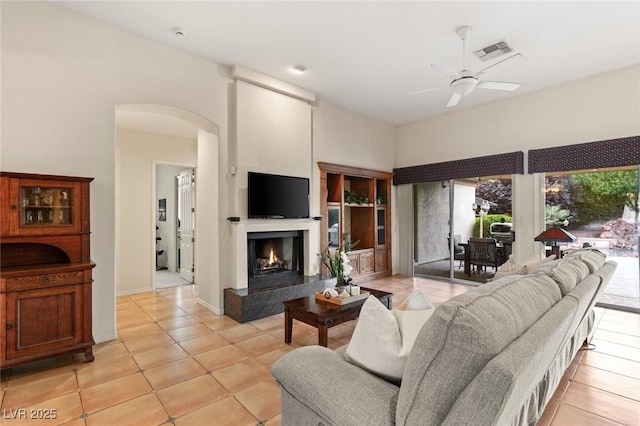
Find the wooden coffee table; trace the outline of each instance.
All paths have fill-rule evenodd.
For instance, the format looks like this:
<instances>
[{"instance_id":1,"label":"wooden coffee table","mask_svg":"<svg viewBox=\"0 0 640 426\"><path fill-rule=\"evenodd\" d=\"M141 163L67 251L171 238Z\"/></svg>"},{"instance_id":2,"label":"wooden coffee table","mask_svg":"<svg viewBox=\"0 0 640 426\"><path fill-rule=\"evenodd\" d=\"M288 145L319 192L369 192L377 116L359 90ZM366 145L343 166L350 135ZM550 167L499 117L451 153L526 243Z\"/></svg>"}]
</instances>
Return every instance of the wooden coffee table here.
<instances>
[{"instance_id":1,"label":"wooden coffee table","mask_svg":"<svg viewBox=\"0 0 640 426\"><path fill-rule=\"evenodd\" d=\"M318 329L318 344L326 347L328 340L328 329L336 325L358 318L362 306L366 299L344 305L337 305L326 302L318 302L315 298L315 294L312 295L283 302L285 315L285 343L291 343L292 337L293 318L307 324L314 326ZM366 291L378 298L388 309L392 309L392 298L393 294L388 292L361 287L361 291Z\"/></svg>"}]
</instances>

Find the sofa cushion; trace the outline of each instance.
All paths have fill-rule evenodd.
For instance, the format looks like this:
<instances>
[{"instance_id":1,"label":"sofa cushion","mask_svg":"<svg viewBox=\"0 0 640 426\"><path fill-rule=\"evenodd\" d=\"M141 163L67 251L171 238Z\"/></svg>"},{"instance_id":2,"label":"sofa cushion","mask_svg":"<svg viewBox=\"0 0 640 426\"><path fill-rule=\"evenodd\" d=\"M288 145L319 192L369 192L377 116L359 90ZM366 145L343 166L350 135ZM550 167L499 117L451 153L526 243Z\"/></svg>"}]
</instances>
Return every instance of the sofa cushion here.
<instances>
[{"instance_id":1,"label":"sofa cushion","mask_svg":"<svg viewBox=\"0 0 640 426\"><path fill-rule=\"evenodd\" d=\"M558 286L552 279L544 275L507 277L484 285L455 297L436 308L428 323L419 333L405 368L396 411L396 424L441 424L455 400L486 363L522 334L554 305L560 300L561 296Z\"/></svg>"},{"instance_id":2,"label":"sofa cushion","mask_svg":"<svg viewBox=\"0 0 640 426\"><path fill-rule=\"evenodd\" d=\"M589 273L593 274L598 270L605 264L606 260L606 255L600 251L596 249L582 249L568 250L564 252L564 258L576 258L581 260L585 263L589 270Z\"/></svg>"},{"instance_id":3,"label":"sofa cushion","mask_svg":"<svg viewBox=\"0 0 640 426\"><path fill-rule=\"evenodd\" d=\"M506 276L515 275L523 275L527 273L527 269L526 266L517 264L513 256L514 255L510 255L507 261L503 264L498 267L494 275L493 280L498 279Z\"/></svg>"},{"instance_id":4,"label":"sofa cushion","mask_svg":"<svg viewBox=\"0 0 640 426\"><path fill-rule=\"evenodd\" d=\"M357 324L344 355L347 360L378 376L397 384L401 381L408 355L421 328L431 315L434 310L430 302L425 298L421 301L415 302L419 297L412 295L407 299L413 299L416 304L427 307L426 309L414 310L397 310L389 311L375 296L369 296L361 310ZM404 306L408 306L413 302L409 300Z\"/></svg>"},{"instance_id":5,"label":"sofa cushion","mask_svg":"<svg viewBox=\"0 0 640 426\"><path fill-rule=\"evenodd\" d=\"M517 275L523 275L527 274L533 270L555 259L557 255L553 254L541 260L531 260L530 262L523 265L517 263L512 255L510 255L507 261L503 265L499 266L493 278L495 280L506 276Z\"/></svg>"},{"instance_id":6,"label":"sofa cushion","mask_svg":"<svg viewBox=\"0 0 640 426\"><path fill-rule=\"evenodd\" d=\"M344 361L341 355L327 348L315 345L294 349L281 357L272 367L271 372L283 389L282 425L304 425L321 423L327 425L392 425L394 417L394 407L388 402L397 400L398 387L356 366Z\"/></svg>"},{"instance_id":7,"label":"sofa cushion","mask_svg":"<svg viewBox=\"0 0 640 426\"><path fill-rule=\"evenodd\" d=\"M527 272L525 273L529 273L535 269L542 266L543 265L556 259L556 256L557 255L553 254L541 260L536 261L529 263L528 262L525 266Z\"/></svg>"},{"instance_id":8,"label":"sofa cushion","mask_svg":"<svg viewBox=\"0 0 640 426\"><path fill-rule=\"evenodd\" d=\"M569 293L577 284L579 282L589 275L589 269L585 263L579 258L573 258L563 259L565 258L546 263L539 267L534 269L530 274L545 274L554 280L557 284L563 297L564 296Z\"/></svg>"}]
</instances>

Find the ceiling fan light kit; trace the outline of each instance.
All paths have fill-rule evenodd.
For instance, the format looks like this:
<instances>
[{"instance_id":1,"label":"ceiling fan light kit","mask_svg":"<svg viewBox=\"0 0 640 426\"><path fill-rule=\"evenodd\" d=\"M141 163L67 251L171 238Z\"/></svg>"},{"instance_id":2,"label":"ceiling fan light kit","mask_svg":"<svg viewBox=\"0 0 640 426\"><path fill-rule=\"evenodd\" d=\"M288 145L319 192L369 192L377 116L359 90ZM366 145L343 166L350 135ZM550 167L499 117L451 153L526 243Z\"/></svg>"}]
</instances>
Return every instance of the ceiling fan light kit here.
<instances>
[{"instance_id":1,"label":"ceiling fan light kit","mask_svg":"<svg viewBox=\"0 0 640 426\"><path fill-rule=\"evenodd\" d=\"M451 86L453 89L454 93L461 94L459 95L464 96L472 92L478 83L477 77L469 76L465 76L451 82Z\"/></svg>"},{"instance_id":2,"label":"ceiling fan light kit","mask_svg":"<svg viewBox=\"0 0 640 426\"><path fill-rule=\"evenodd\" d=\"M472 29L470 26L460 26L455 31L462 41L463 46L462 53L462 70L457 72L451 66L440 64L432 64L433 68L451 79L449 87L454 91L446 106L451 107L456 106L463 97L471 93L477 87L485 89L508 91L516 90L520 85L520 83L489 81L480 80L479 77L490 69L511 59L517 57L523 57L519 52L493 64L475 73L466 69L466 40ZM483 51L483 57L488 58L483 60L488 60L502 55L507 52L511 52L514 50L504 41L475 52L477 56L479 52ZM416 95L442 89L443 87L425 89L410 93L408 95Z\"/></svg>"}]
</instances>

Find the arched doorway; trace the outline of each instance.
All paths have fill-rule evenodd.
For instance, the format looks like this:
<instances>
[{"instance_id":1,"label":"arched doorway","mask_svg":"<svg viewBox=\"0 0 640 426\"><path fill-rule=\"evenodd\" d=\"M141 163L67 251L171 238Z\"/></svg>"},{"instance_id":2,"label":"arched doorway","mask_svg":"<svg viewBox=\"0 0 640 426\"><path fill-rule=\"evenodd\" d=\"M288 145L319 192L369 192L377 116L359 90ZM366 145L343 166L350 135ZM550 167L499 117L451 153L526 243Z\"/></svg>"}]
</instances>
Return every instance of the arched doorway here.
<instances>
[{"instance_id":1,"label":"arched doorway","mask_svg":"<svg viewBox=\"0 0 640 426\"><path fill-rule=\"evenodd\" d=\"M153 290L157 256L156 237L158 201L155 176L157 164L176 164L196 167L208 176L217 176L218 164L217 150L218 136L218 125L194 113L173 107L148 104L117 105L115 113L116 137L115 143L116 155L116 187L115 220L116 227L115 258L116 295L121 295L138 293ZM206 282L208 286L217 284L218 280L211 273L211 268L204 267L205 277L199 274L197 249L217 244L210 232L198 233L197 209L194 216L194 232L199 235L195 245L194 259L195 283ZM211 186L217 187L217 179L210 179L201 186L204 193ZM217 220L217 211L207 213L207 220ZM196 200L201 189L196 186L195 194ZM207 290L206 294L214 293Z\"/></svg>"}]
</instances>

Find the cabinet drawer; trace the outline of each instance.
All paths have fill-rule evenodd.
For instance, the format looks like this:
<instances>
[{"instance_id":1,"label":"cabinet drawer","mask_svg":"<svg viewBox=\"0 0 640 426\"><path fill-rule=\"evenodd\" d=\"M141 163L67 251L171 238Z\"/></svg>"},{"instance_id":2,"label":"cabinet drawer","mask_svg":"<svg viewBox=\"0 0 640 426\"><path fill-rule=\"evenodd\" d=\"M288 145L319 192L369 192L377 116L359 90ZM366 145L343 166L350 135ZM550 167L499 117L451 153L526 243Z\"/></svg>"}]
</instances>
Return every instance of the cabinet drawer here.
<instances>
[{"instance_id":1,"label":"cabinet drawer","mask_svg":"<svg viewBox=\"0 0 640 426\"><path fill-rule=\"evenodd\" d=\"M28 289L55 286L69 284L76 284L84 282L84 271L69 271L71 272L56 273L10 278L6 278L7 291L18 291Z\"/></svg>"}]
</instances>

